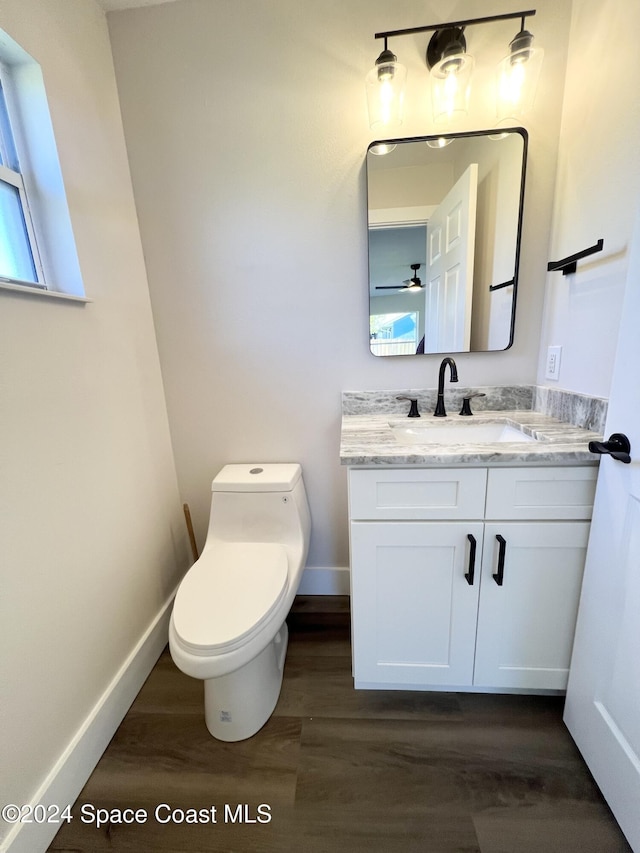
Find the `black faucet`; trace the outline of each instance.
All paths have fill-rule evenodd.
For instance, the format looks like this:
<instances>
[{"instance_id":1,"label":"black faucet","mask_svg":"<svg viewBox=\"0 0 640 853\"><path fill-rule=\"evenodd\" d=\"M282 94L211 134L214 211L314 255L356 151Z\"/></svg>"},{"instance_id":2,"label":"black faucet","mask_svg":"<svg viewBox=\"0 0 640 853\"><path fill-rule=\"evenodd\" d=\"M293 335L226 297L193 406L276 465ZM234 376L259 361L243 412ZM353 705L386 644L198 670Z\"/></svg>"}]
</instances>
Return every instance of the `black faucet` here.
<instances>
[{"instance_id":1,"label":"black faucet","mask_svg":"<svg viewBox=\"0 0 640 853\"><path fill-rule=\"evenodd\" d=\"M409 412L407 416L410 418L419 418L420 414L418 408L418 402L417 398L411 398L407 396L397 396L396 400L402 401L406 401L410 402L410 408Z\"/></svg>"},{"instance_id":2,"label":"black faucet","mask_svg":"<svg viewBox=\"0 0 640 853\"><path fill-rule=\"evenodd\" d=\"M438 386L437 401L436 408L434 412L434 417L446 417L446 412L444 402L444 392L445 370L448 364L450 368L450 382L458 382L458 377L456 364L452 357L445 357L440 364Z\"/></svg>"}]
</instances>

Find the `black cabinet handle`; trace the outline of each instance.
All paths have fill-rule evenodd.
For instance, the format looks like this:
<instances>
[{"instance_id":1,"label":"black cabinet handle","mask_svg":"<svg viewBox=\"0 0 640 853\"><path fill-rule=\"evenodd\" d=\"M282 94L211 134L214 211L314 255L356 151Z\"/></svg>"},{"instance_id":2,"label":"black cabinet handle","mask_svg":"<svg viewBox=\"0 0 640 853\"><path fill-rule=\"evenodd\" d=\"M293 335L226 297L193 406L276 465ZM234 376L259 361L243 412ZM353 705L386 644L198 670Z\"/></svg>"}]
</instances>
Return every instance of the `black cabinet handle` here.
<instances>
[{"instance_id":1,"label":"black cabinet handle","mask_svg":"<svg viewBox=\"0 0 640 853\"><path fill-rule=\"evenodd\" d=\"M467 538L470 544L469 559L468 571L464 575L465 578L468 584L472 586L474 583L476 548L476 539L472 534L468 534Z\"/></svg>"},{"instance_id":2,"label":"black cabinet handle","mask_svg":"<svg viewBox=\"0 0 640 853\"><path fill-rule=\"evenodd\" d=\"M630 449L630 442L626 435L619 433L613 433L607 442L590 441L588 446L590 452L597 454L605 454L609 455L616 460L627 464L631 462Z\"/></svg>"},{"instance_id":3,"label":"black cabinet handle","mask_svg":"<svg viewBox=\"0 0 640 853\"><path fill-rule=\"evenodd\" d=\"M499 544L498 561L497 572L492 575L493 578L498 586L503 586L505 556L506 554L506 540L500 535L496 535L496 539Z\"/></svg>"}]
</instances>

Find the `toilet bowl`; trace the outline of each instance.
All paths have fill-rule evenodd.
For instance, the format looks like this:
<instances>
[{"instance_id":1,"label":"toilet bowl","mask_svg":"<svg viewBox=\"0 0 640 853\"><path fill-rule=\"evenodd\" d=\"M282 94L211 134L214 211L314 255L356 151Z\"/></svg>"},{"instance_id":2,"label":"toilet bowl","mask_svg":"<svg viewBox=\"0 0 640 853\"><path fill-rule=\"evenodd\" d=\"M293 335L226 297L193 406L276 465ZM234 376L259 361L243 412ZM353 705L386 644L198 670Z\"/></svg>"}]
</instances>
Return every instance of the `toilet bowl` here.
<instances>
[{"instance_id":1,"label":"toilet bowl","mask_svg":"<svg viewBox=\"0 0 640 853\"><path fill-rule=\"evenodd\" d=\"M279 697L287 645L286 618L299 585L308 552L310 515L299 463L285 464L235 464L225 466L213 480L209 526L203 553L186 574L176 593L169 629L170 652L176 665L186 674L205 681L205 721L210 734L223 741L238 741L252 736L269 720Z\"/></svg>"}]
</instances>

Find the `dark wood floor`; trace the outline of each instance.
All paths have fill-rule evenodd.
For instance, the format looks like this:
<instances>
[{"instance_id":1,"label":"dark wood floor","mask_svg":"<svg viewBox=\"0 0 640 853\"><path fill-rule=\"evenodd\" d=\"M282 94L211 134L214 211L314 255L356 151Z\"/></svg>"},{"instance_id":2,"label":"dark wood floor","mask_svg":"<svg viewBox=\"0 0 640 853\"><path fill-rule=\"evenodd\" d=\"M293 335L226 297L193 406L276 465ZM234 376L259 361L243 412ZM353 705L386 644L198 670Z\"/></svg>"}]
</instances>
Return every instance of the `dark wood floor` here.
<instances>
[{"instance_id":1,"label":"dark wood floor","mask_svg":"<svg viewBox=\"0 0 640 853\"><path fill-rule=\"evenodd\" d=\"M395 853L621 853L630 851L561 720L562 701L556 698L408 692L354 691L351 678L347 599L298 598L289 617L290 641L282 693L274 715L259 733L247 741L227 745L211 738L203 721L203 684L177 671L167 651L163 654L74 806L74 820L60 830L49 851L81 853L130 850L139 853L242 853L282 851L301 853ZM96 809L145 809L146 822L126 826L112 821L100 828L81 820L83 806L85 820L92 820ZM178 823L181 811L169 819L169 809L202 809L210 819L212 805L217 807L215 823Z\"/></svg>"}]
</instances>

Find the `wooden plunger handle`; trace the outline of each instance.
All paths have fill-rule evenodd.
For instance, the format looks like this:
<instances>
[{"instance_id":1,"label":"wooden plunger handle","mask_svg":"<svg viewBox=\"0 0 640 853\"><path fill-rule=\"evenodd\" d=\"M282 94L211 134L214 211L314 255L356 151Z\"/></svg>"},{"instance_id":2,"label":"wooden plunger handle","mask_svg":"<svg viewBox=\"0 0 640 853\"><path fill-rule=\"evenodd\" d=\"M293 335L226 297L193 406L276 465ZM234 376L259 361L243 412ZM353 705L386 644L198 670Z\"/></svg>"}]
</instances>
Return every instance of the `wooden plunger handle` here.
<instances>
[{"instance_id":1,"label":"wooden plunger handle","mask_svg":"<svg viewBox=\"0 0 640 853\"><path fill-rule=\"evenodd\" d=\"M189 538L194 561L198 560L199 556L194 533L190 511L188 504L184 502L183 507Z\"/></svg>"}]
</instances>

